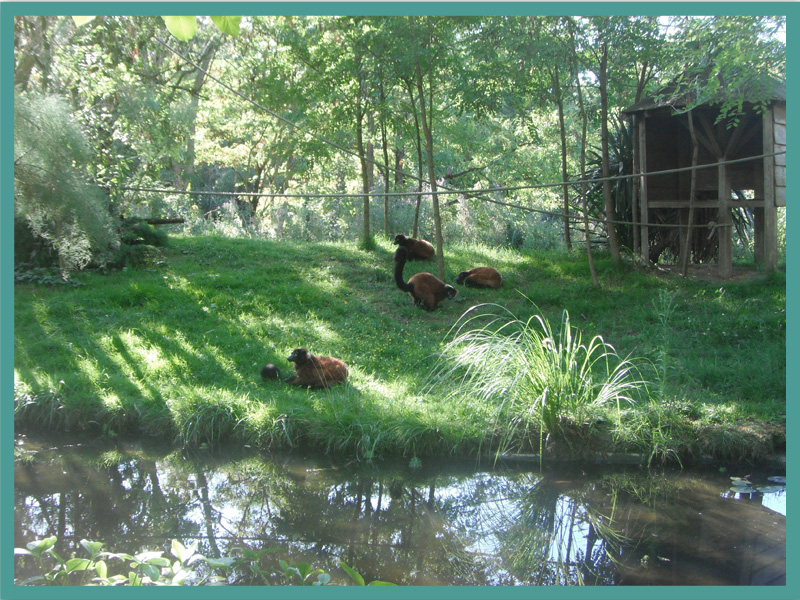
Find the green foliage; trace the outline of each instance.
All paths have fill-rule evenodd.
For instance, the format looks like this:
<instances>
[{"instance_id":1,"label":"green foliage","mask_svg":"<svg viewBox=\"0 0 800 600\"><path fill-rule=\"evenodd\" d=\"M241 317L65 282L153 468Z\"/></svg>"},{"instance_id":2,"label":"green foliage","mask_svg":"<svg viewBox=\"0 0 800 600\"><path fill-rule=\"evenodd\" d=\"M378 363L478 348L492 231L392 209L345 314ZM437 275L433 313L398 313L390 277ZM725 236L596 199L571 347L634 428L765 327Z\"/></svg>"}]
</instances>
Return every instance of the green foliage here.
<instances>
[{"instance_id":1,"label":"green foliage","mask_svg":"<svg viewBox=\"0 0 800 600\"><path fill-rule=\"evenodd\" d=\"M96 17L94 16L73 16L72 18L76 26L80 27L90 22Z\"/></svg>"},{"instance_id":2,"label":"green foliage","mask_svg":"<svg viewBox=\"0 0 800 600\"><path fill-rule=\"evenodd\" d=\"M104 266L111 269L151 267L163 265L163 254L162 249L168 245L168 234L139 219L127 219L120 225L120 246Z\"/></svg>"},{"instance_id":3,"label":"green foliage","mask_svg":"<svg viewBox=\"0 0 800 600\"><path fill-rule=\"evenodd\" d=\"M738 125L745 101L761 110L772 97L778 83L786 79L785 44L772 34L785 27L785 16L721 15L713 17L675 17L672 23L682 32L677 36L674 51L679 64L675 81L681 91L688 94L688 101L683 111L707 103L719 106L718 122L730 127Z\"/></svg>"},{"instance_id":4,"label":"green foliage","mask_svg":"<svg viewBox=\"0 0 800 600\"><path fill-rule=\"evenodd\" d=\"M342 561L338 564L358 586L394 586L395 584L378 580L371 581L370 583L365 583L363 576Z\"/></svg>"},{"instance_id":5,"label":"green foliage","mask_svg":"<svg viewBox=\"0 0 800 600\"><path fill-rule=\"evenodd\" d=\"M15 215L14 222L14 259L15 269L20 266L25 266L33 268L47 268L58 264L58 256L50 243L33 233L25 218Z\"/></svg>"},{"instance_id":6,"label":"green foliage","mask_svg":"<svg viewBox=\"0 0 800 600\"><path fill-rule=\"evenodd\" d=\"M23 265L15 266L14 277L15 283L28 283L42 285L69 285L75 287L85 285L85 283L71 278L65 278L62 273L55 268L39 267L27 268Z\"/></svg>"},{"instance_id":7,"label":"green foliage","mask_svg":"<svg viewBox=\"0 0 800 600\"><path fill-rule=\"evenodd\" d=\"M704 82L704 98L722 85L741 93L759 92L753 73L764 71L779 79L785 75L785 46L778 33L785 29L785 17L677 17L666 30L658 17L499 16L475 18L387 16L298 16L199 17L189 16L20 17L16 23L15 80L25 91L35 88L71 98L92 144L91 178L107 191L114 214L185 217L187 232L319 241L364 238L363 231L413 230L415 199L380 198L379 191L417 190L419 179L429 179L424 156L416 157L421 125L414 78L419 64L432 134L434 175L442 187L469 189L559 182L561 141L555 102L562 99L567 131L579 127L572 56L584 79L597 69L596 41L608 42L610 122L639 96L684 73L686 85L698 86L697 71L717 67L725 80ZM443 202L441 227L445 240L555 248L564 242L556 220L489 202L497 200L541 210L557 208L557 188L447 197ZM193 191L293 193L287 197L156 196L124 188L172 188L181 193L190 185ZM590 148L598 143L600 124L596 89L584 86ZM361 121L364 146L379 150L364 174L356 149L357 120ZM362 197L302 197L318 193L357 194L365 184L373 190L366 224ZM434 234L430 196L422 199L419 227L429 239ZM568 178L576 178L580 147L566 140ZM167 27L183 42L168 49L161 43ZM204 67L214 65L215 84L184 55ZM628 210L618 188L619 215Z\"/></svg>"},{"instance_id":8,"label":"green foliage","mask_svg":"<svg viewBox=\"0 0 800 600\"><path fill-rule=\"evenodd\" d=\"M281 572L284 576L287 584L303 585L310 586L318 586L327 585L330 580L330 576L321 569L315 569L310 565L306 563L299 563L296 567L284 560L280 560L279 564L281 568Z\"/></svg>"},{"instance_id":9,"label":"green foliage","mask_svg":"<svg viewBox=\"0 0 800 600\"><path fill-rule=\"evenodd\" d=\"M160 230L142 220L135 219L125 221L122 226L121 240L125 243L131 245L137 245L142 244L160 247L165 247L168 242L168 234L162 230Z\"/></svg>"},{"instance_id":10,"label":"green foliage","mask_svg":"<svg viewBox=\"0 0 800 600\"><path fill-rule=\"evenodd\" d=\"M167 28L172 35L179 40L186 42L193 38L197 31L197 17L191 16L163 16L162 18ZM237 36L239 32L241 17L223 16L212 16L211 19L220 31L231 36Z\"/></svg>"},{"instance_id":11,"label":"green foliage","mask_svg":"<svg viewBox=\"0 0 800 600\"><path fill-rule=\"evenodd\" d=\"M187 42L195 36L198 26L197 17L193 16L163 16L161 17L169 32L176 38L181 41ZM235 36L239 34L241 17L227 16L212 16L211 19L214 24L220 31L231 36ZM81 27L96 18L92 16L73 16L72 19L77 27Z\"/></svg>"},{"instance_id":12,"label":"green foliage","mask_svg":"<svg viewBox=\"0 0 800 600\"><path fill-rule=\"evenodd\" d=\"M91 262L104 263L119 244L103 193L99 188L86 182L86 168L91 156L86 139L81 129L71 116L69 106L60 97L16 93L15 98L15 141L14 146L15 214L25 219L32 233L47 242L57 252L60 270L65 273L83 268Z\"/></svg>"},{"instance_id":13,"label":"green foliage","mask_svg":"<svg viewBox=\"0 0 800 600\"><path fill-rule=\"evenodd\" d=\"M492 413L501 440L498 453L530 449L529 432L539 435L538 451L543 452L545 438L560 439L570 444L582 437L591 438L592 428L607 417L620 422L623 407L632 404L646 389L646 382L636 377L639 368L629 360L620 358L614 349L598 335L584 345L581 333L571 325L568 313L564 311L559 332L554 332L546 319L538 313L523 322L498 305L478 305L465 312L453 327L451 340L446 343L432 377L432 390L445 391L447 397L476 402L475 409ZM576 437L580 428L585 430Z\"/></svg>"},{"instance_id":14,"label":"green foliage","mask_svg":"<svg viewBox=\"0 0 800 600\"><path fill-rule=\"evenodd\" d=\"M211 20L217 27L221 31L226 34L233 36L237 36L240 31L240 27L241 17L237 16L211 16Z\"/></svg>"},{"instance_id":15,"label":"green foliage","mask_svg":"<svg viewBox=\"0 0 800 600\"><path fill-rule=\"evenodd\" d=\"M195 34L197 30L197 19L193 16L162 16L165 24L170 33L179 40L184 42L190 40Z\"/></svg>"},{"instance_id":16,"label":"green foliage","mask_svg":"<svg viewBox=\"0 0 800 600\"><path fill-rule=\"evenodd\" d=\"M31 556L42 573L14 584L22 586L41 585L148 586L186 586L227 585L226 576L236 569L247 569L262 576L267 575L257 566L261 556L277 550L267 549L256 553L245 549L241 558L229 557L211 558L197 553L197 541L187 548L178 540L173 539L170 548L172 558L166 558L163 551L146 551L135 554L104 552L102 543L83 539L79 543L88 554L88 558L73 557L65 560L55 550L57 537L53 536L28 543L26 548L15 548L15 555L19 561ZM296 567L281 558L278 565L287 585L308 585L313 586L330 585L331 575L304 563L299 563ZM378 580L365 584L363 576L343 562L339 565L358 586L391 586L396 585Z\"/></svg>"}]
</instances>

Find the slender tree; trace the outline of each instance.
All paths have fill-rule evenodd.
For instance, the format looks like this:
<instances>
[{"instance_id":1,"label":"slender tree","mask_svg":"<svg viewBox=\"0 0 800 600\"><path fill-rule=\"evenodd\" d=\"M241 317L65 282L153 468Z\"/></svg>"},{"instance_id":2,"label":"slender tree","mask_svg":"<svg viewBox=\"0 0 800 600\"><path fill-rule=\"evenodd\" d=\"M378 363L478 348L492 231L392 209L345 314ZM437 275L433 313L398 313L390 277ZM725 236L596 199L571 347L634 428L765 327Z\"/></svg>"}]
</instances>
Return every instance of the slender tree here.
<instances>
[{"instance_id":1,"label":"slender tree","mask_svg":"<svg viewBox=\"0 0 800 600\"><path fill-rule=\"evenodd\" d=\"M427 99L430 105L426 111L426 97L421 66L417 61L416 70L416 84L420 105L420 115L424 133L427 157L427 170L433 207L435 234L437 253L437 267L439 279L444 279L443 241L441 218L434 163L433 130L433 116L432 112L434 87L429 73L429 86Z\"/></svg>"},{"instance_id":2,"label":"slender tree","mask_svg":"<svg viewBox=\"0 0 800 600\"><path fill-rule=\"evenodd\" d=\"M581 122L580 155L580 190L587 258L591 276L594 287L599 289L600 285L595 266L590 231L590 226L587 202L588 188L586 177L586 152L588 120L584 102L584 96L580 78L581 73L577 56L578 50L575 32L577 23L570 19L569 26L571 45L570 63L576 86L576 94Z\"/></svg>"},{"instance_id":3,"label":"slender tree","mask_svg":"<svg viewBox=\"0 0 800 600\"><path fill-rule=\"evenodd\" d=\"M608 62L609 42L605 35L606 31L609 27L609 18L604 18L597 21L597 32L598 38L595 52L596 60L595 76L597 75L600 101L601 147L604 209L610 254L613 262L619 262L621 258L620 247L615 224L615 204L611 193L610 170L609 138Z\"/></svg>"}]
</instances>

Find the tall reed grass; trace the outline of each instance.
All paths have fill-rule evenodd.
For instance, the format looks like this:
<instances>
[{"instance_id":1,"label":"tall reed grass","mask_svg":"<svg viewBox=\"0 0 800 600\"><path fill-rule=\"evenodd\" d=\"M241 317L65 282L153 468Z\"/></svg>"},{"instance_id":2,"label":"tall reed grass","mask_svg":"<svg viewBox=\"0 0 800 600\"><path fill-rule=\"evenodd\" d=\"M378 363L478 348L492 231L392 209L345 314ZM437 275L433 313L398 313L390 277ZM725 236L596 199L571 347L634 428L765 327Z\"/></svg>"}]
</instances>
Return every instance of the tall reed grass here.
<instances>
[{"instance_id":1,"label":"tall reed grass","mask_svg":"<svg viewBox=\"0 0 800 600\"><path fill-rule=\"evenodd\" d=\"M566 442L572 452L581 451L580 444L587 445L611 421L610 431L618 430L624 413L623 407L633 403L648 388L636 364L628 358L622 358L599 334L584 344L581 332L572 325L567 310L563 312L559 329L555 332L545 317L538 313L523 321L498 304L481 304L467 310L454 325L440 355L429 385L450 398L472 403L474 409L489 412L497 432L495 452L499 454L537 448L542 456L547 442Z\"/></svg>"}]
</instances>

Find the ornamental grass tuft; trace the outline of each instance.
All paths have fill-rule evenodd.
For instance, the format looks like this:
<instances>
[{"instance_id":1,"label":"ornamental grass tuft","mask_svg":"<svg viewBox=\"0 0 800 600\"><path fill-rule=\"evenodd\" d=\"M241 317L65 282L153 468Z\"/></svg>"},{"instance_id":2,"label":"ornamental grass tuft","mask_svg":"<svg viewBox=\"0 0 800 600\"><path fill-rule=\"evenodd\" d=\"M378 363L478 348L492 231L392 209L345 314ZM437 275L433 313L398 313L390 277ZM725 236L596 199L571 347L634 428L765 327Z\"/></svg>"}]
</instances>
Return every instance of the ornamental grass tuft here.
<instances>
[{"instance_id":1,"label":"ornamental grass tuft","mask_svg":"<svg viewBox=\"0 0 800 600\"><path fill-rule=\"evenodd\" d=\"M624 413L623 407L634 403L648 388L636 364L628 358L620 358L615 349L598 334L585 344L580 331L571 324L568 312L564 310L558 331L554 331L547 319L538 313L523 321L505 308L496 304L481 304L467 310L452 328L429 383L431 389L446 390L449 397L473 404L474 408L491 416L498 434L494 450L497 454L537 449L541 455L547 443L566 443L573 452L584 450L594 436L601 434L602 426L610 422L616 430Z\"/></svg>"}]
</instances>

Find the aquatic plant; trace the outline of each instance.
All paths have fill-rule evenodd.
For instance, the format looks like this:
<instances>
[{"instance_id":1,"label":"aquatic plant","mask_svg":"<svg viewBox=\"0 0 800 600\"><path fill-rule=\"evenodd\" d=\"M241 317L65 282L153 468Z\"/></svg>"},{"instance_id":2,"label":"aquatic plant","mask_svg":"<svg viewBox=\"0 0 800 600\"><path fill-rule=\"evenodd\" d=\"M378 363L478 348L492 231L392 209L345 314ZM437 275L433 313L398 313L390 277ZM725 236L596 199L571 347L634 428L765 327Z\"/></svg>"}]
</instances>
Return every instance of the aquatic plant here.
<instances>
[{"instance_id":1,"label":"aquatic plant","mask_svg":"<svg viewBox=\"0 0 800 600\"><path fill-rule=\"evenodd\" d=\"M195 586L228 584L227 575L236 568L249 567L250 571L265 579L271 573L261 570L257 564L263 554L277 551L277 549L267 549L257 553L245 550L241 557L229 557L211 558L197 553L197 541L186 548L179 540L171 540L171 559L164 556L162 551L146 551L135 554L104 552L102 542L83 540L79 543L87 551L88 558L72 557L64 560L55 550L57 536L52 536L28 543L26 548L15 548L15 557L33 557L41 573L21 581L15 580L15 585L25 586L36 585L92 585L133 586L154 585L158 586L189 585ZM328 585L331 581L330 574L304 563L295 566L284 560L279 560L280 570L284 577L287 585ZM396 584L377 580L367 583L357 571L342 561L338 564L357 586L392 586ZM110 575L109 564L113 561L121 564L119 573ZM204 566L206 573L201 575L198 568L192 565Z\"/></svg>"}]
</instances>

